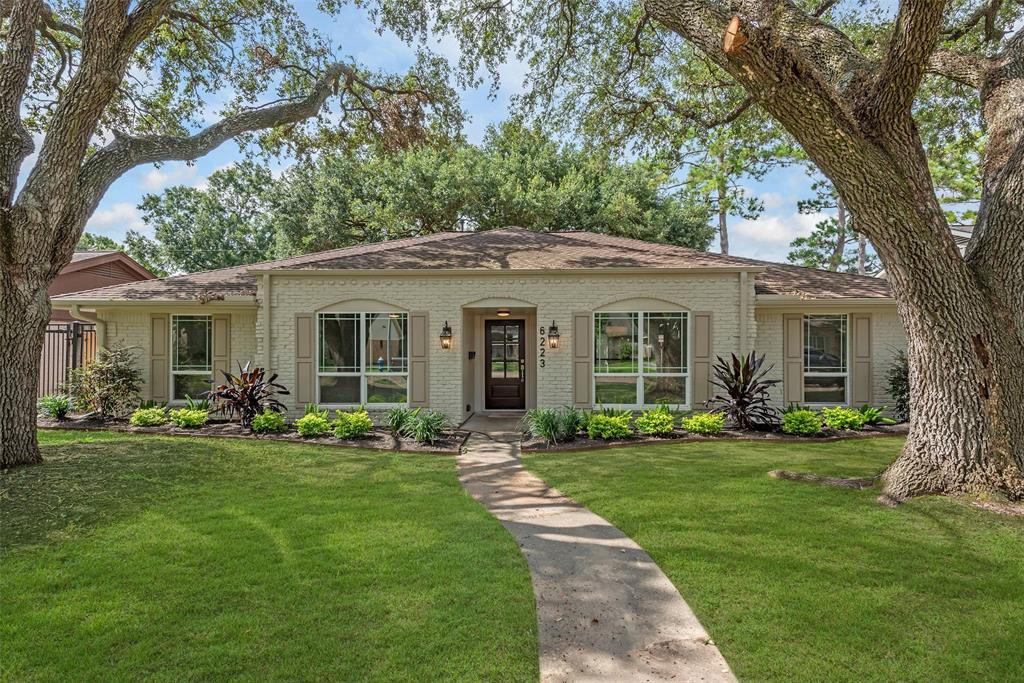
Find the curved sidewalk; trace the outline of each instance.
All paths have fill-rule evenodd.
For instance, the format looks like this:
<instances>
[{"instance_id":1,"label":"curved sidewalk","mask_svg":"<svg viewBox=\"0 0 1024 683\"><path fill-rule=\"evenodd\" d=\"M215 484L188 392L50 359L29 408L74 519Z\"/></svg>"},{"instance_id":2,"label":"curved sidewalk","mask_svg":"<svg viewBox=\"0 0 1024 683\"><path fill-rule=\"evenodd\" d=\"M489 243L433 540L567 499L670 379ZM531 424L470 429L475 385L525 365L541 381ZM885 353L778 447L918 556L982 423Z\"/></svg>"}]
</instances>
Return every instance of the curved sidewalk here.
<instances>
[{"instance_id":1,"label":"curved sidewalk","mask_svg":"<svg viewBox=\"0 0 1024 683\"><path fill-rule=\"evenodd\" d=\"M466 490L486 507L517 539L531 571L538 615L541 682L560 681L736 681L727 664L677 590L644 550L610 523L551 488L521 467L515 421L475 417L464 427L474 431L458 460L459 478Z\"/></svg>"}]
</instances>

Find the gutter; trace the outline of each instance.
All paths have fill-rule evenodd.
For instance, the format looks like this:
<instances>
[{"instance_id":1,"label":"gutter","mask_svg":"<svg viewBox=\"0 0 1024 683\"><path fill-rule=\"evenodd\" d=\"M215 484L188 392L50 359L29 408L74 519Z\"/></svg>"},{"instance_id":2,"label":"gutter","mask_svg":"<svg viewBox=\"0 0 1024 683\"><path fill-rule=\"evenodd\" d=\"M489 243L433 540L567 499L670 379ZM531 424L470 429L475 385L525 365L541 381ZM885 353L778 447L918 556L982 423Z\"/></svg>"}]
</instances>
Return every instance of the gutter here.
<instances>
[{"instance_id":1,"label":"gutter","mask_svg":"<svg viewBox=\"0 0 1024 683\"><path fill-rule=\"evenodd\" d=\"M96 324L97 349L106 349L106 325L105 321L101 320L96 313L87 313L81 310L79 304L75 304L70 307L70 312L73 317Z\"/></svg>"}]
</instances>

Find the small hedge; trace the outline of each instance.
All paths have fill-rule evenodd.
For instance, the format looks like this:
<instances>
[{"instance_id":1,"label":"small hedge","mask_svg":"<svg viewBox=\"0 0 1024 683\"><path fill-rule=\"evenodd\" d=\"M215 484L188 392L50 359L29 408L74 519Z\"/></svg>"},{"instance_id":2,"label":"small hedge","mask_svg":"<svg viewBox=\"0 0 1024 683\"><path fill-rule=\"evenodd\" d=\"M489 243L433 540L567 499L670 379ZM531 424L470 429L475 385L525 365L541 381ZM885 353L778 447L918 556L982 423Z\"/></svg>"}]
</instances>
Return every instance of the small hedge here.
<instances>
[{"instance_id":1,"label":"small hedge","mask_svg":"<svg viewBox=\"0 0 1024 683\"><path fill-rule=\"evenodd\" d=\"M196 428L204 425L208 422L209 414L207 410L187 408L172 409L169 413L169 419L175 425L181 428Z\"/></svg>"},{"instance_id":2,"label":"small hedge","mask_svg":"<svg viewBox=\"0 0 1024 683\"><path fill-rule=\"evenodd\" d=\"M37 403L38 411L42 414L57 420L65 420L72 407L72 402L71 397L65 394L52 394L41 397Z\"/></svg>"},{"instance_id":3,"label":"small hedge","mask_svg":"<svg viewBox=\"0 0 1024 683\"><path fill-rule=\"evenodd\" d=\"M326 411L322 412L311 412L307 414L295 421L294 425L300 435L305 438L313 438L322 436L330 432L332 428L330 423L325 415Z\"/></svg>"},{"instance_id":4,"label":"small hedge","mask_svg":"<svg viewBox=\"0 0 1024 683\"><path fill-rule=\"evenodd\" d=\"M167 421L167 416L165 407L152 407L150 408L140 408L134 411L130 418L130 425L142 427L155 426L164 425Z\"/></svg>"},{"instance_id":5,"label":"small hedge","mask_svg":"<svg viewBox=\"0 0 1024 683\"><path fill-rule=\"evenodd\" d=\"M287 424L284 416L280 413L269 410L265 410L262 414L256 416L252 419L251 429L253 433L280 433L287 430Z\"/></svg>"},{"instance_id":6,"label":"small hedge","mask_svg":"<svg viewBox=\"0 0 1024 683\"><path fill-rule=\"evenodd\" d=\"M626 414L619 415L597 414L592 414L587 425L588 436L593 439L611 440L631 437L633 433L630 427L630 416Z\"/></svg>"},{"instance_id":7,"label":"small hedge","mask_svg":"<svg viewBox=\"0 0 1024 683\"><path fill-rule=\"evenodd\" d=\"M822 414L825 424L830 428L844 431L861 429L865 423L865 415L858 410L838 406L840 407L824 408Z\"/></svg>"},{"instance_id":8,"label":"small hedge","mask_svg":"<svg viewBox=\"0 0 1024 683\"><path fill-rule=\"evenodd\" d=\"M805 436L814 436L820 434L822 430L822 426L821 417L815 412L811 410L794 410L784 413L782 423L782 429L784 433L789 434Z\"/></svg>"},{"instance_id":9,"label":"small hedge","mask_svg":"<svg viewBox=\"0 0 1024 683\"><path fill-rule=\"evenodd\" d=\"M724 429L725 423L725 418L723 414L715 413L697 413L682 420L682 426L687 432L705 435L715 435L720 433Z\"/></svg>"},{"instance_id":10,"label":"small hedge","mask_svg":"<svg viewBox=\"0 0 1024 683\"><path fill-rule=\"evenodd\" d=\"M334 436L339 439L350 439L360 437L372 431L374 426L370 417L364 408L353 412L346 412L338 411L334 423L333 421Z\"/></svg>"},{"instance_id":11,"label":"small hedge","mask_svg":"<svg viewBox=\"0 0 1024 683\"><path fill-rule=\"evenodd\" d=\"M675 426L675 420L673 416L667 408L658 408L646 411L635 420L635 425L638 431L642 434L656 436L670 434Z\"/></svg>"}]
</instances>

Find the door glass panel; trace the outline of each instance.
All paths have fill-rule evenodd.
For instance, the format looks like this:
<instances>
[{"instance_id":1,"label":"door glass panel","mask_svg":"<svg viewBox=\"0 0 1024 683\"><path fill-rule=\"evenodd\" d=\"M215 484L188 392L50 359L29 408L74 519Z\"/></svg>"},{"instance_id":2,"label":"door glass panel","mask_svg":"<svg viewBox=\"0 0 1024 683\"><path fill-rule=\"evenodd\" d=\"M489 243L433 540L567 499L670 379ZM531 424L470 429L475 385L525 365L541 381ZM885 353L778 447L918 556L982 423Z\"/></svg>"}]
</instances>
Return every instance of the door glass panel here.
<instances>
[{"instance_id":1,"label":"door glass panel","mask_svg":"<svg viewBox=\"0 0 1024 683\"><path fill-rule=\"evenodd\" d=\"M505 373L506 378L519 378L519 362L506 362L505 367Z\"/></svg>"},{"instance_id":2,"label":"door glass panel","mask_svg":"<svg viewBox=\"0 0 1024 683\"><path fill-rule=\"evenodd\" d=\"M501 342L505 340L505 327L502 325L496 325L491 327L491 340L494 342Z\"/></svg>"},{"instance_id":3,"label":"door glass panel","mask_svg":"<svg viewBox=\"0 0 1024 683\"><path fill-rule=\"evenodd\" d=\"M519 345L505 344L505 354L506 359L511 360L519 360Z\"/></svg>"},{"instance_id":4,"label":"door glass panel","mask_svg":"<svg viewBox=\"0 0 1024 683\"><path fill-rule=\"evenodd\" d=\"M494 344L491 348L491 360L504 360L504 344Z\"/></svg>"},{"instance_id":5,"label":"door glass panel","mask_svg":"<svg viewBox=\"0 0 1024 683\"><path fill-rule=\"evenodd\" d=\"M500 360L496 360L491 362L490 367L490 376L493 378L504 378L504 362Z\"/></svg>"}]
</instances>

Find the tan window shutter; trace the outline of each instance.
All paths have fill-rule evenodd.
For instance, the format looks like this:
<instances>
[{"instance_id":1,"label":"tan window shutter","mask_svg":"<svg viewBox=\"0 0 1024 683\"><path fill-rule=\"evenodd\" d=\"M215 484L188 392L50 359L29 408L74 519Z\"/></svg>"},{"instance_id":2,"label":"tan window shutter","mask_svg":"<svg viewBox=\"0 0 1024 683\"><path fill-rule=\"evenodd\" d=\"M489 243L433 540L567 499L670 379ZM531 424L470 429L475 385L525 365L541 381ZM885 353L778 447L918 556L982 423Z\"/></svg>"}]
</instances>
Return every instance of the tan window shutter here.
<instances>
[{"instance_id":1,"label":"tan window shutter","mask_svg":"<svg viewBox=\"0 0 1024 683\"><path fill-rule=\"evenodd\" d=\"M784 367L783 378L784 400L786 404L793 403L801 403L803 399L803 316L799 314L789 314L783 316L783 357Z\"/></svg>"},{"instance_id":2,"label":"tan window shutter","mask_svg":"<svg viewBox=\"0 0 1024 683\"><path fill-rule=\"evenodd\" d=\"M710 384L711 370L713 362L712 325L712 312L694 312L693 317L693 368L692 372L693 390L693 408L701 407L712 395L712 388Z\"/></svg>"},{"instance_id":3,"label":"tan window shutter","mask_svg":"<svg viewBox=\"0 0 1024 683\"><path fill-rule=\"evenodd\" d=\"M220 314L212 316L212 347L213 351L212 366L212 376L215 386L223 381L223 370L228 372L232 370L230 362L230 314Z\"/></svg>"},{"instance_id":4,"label":"tan window shutter","mask_svg":"<svg viewBox=\"0 0 1024 683\"><path fill-rule=\"evenodd\" d=\"M411 312L409 316L409 384L408 389L409 405L413 407L425 407L429 405L428 366L428 329L429 317L427 312Z\"/></svg>"},{"instance_id":5,"label":"tan window shutter","mask_svg":"<svg viewBox=\"0 0 1024 683\"><path fill-rule=\"evenodd\" d=\"M872 403L872 360L871 329L871 313L851 315L852 369L851 379L852 383L851 401L853 405L858 406Z\"/></svg>"},{"instance_id":6,"label":"tan window shutter","mask_svg":"<svg viewBox=\"0 0 1024 683\"><path fill-rule=\"evenodd\" d=\"M168 314L150 314L150 328L151 332L149 365L150 369L149 398L154 401L161 402L166 402L170 400L169 384L170 378L169 358L170 360L169 347L170 342L169 319Z\"/></svg>"},{"instance_id":7,"label":"tan window shutter","mask_svg":"<svg viewBox=\"0 0 1024 683\"><path fill-rule=\"evenodd\" d=\"M593 346L592 336L593 330L593 320L590 312L577 312L573 314L572 339L573 371L573 402L575 407L582 408L590 408L593 404L591 393L593 380L592 376Z\"/></svg>"},{"instance_id":8,"label":"tan window shutter","mask_svg":"<svg viewBox=\"0 0 1024 683\"><path fill-rule=\"evenodd\" d=\"M295 315L295 386L293 392L297 405L301 407L307 404L314 403L316 399L315 384L316 379L315 370L315 340L314 315L310 313L300 313Z\"/></svg>"}]
</instances>

